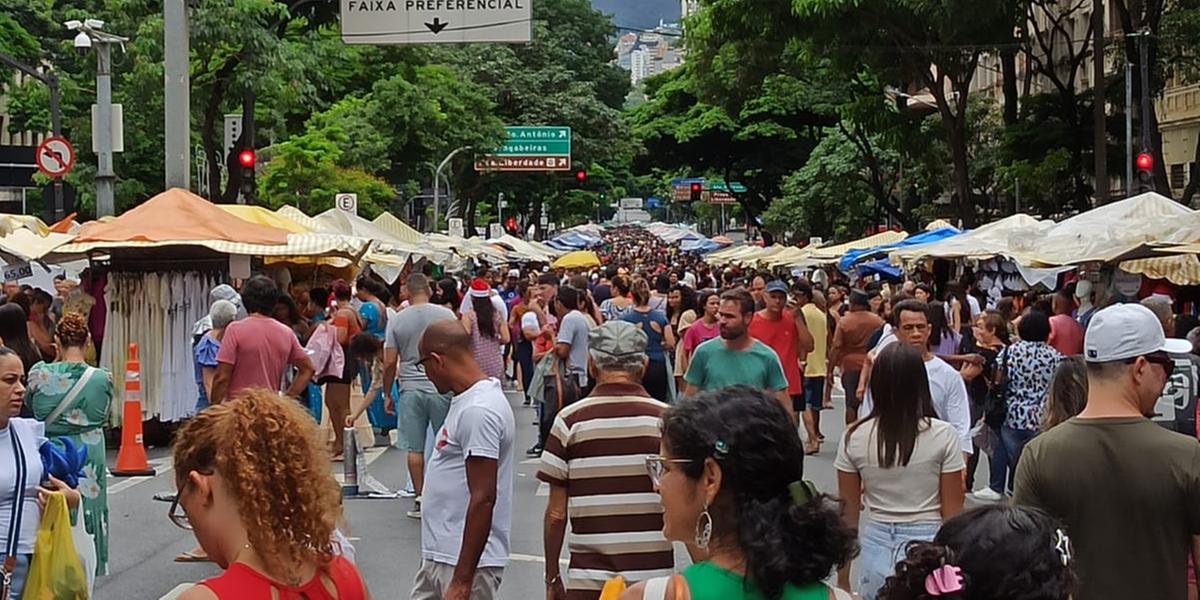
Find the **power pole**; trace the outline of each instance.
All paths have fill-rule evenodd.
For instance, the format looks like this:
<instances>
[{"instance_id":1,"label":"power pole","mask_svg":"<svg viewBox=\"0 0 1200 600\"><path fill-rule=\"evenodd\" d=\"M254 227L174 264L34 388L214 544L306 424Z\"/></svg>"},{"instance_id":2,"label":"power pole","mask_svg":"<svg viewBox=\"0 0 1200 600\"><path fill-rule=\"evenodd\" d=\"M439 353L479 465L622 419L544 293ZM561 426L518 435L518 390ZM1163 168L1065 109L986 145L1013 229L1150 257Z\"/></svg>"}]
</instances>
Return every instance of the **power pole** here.
<instances>
[{"instance_id":1,"label":"power pole","mask_svg":"<svg viewBox=\"0 0 1200 600\"><path fill-rule=\"evenodd\" d=\"M1125 105L1126 149L1126 189L1127 197L1132 197L1134 194L1134 165L1132 116L1133 106L1132 94L1133 76L1133 65L1127 61L1125 75L1126 86Z\"/></svg>"},{"instance_id":2,"label":"power pole","mask_svg":"<svg viewBox=\"0 0 1200 600\"><path fill-rule=\"evenodd\" d=\"M1105 73L1105 52L1104 39L1105 25L1104 12L1105 2L1101 0L1093 0L1092 13L1093 47L1093 91L1094 113L1094 157L1095 203L1098 205L1107 204L1109 195L1107 173L1107 151Z\"/></svg>"}]
</instances>

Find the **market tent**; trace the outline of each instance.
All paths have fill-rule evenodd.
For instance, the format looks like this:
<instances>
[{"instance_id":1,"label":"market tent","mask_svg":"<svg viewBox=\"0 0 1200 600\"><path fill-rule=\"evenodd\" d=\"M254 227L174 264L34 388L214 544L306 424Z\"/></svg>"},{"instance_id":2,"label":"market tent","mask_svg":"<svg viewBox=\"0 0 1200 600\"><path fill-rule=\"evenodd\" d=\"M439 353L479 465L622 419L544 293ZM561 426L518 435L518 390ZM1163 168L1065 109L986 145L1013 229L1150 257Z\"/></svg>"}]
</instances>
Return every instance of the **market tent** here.
<instances>
[{"instance_id":1,"label":"market tent","mask_svg":"<svg viewBox=\"0 0 1200 600\"><path fill-rule=\"evenodd\" d=\"M812 247L799 248L795 247L788 247L785 251L775 255L766 261L768 266L773 268L778 267L789 267L800 264L804 259L812 253L813 249Z\"/></svg>"},{"instance_id":2,"label":"market tent","mask_svg":"<svg viewBox=\"0 0 1200 600\"><path fill-rule=\"evenodd\" d=\"M184 189L172 187L109 222L93 222L82 225L74 244L115 242L220 241L259 245L287 245L287 230L250 223L222 210L214 204Z\"/></svg>"},{"instance_id":3,"label":"market tent","mask_svg":"<svg viewBox=\"0 0 1200 600\"><path fill-rule=\"evenodd\" d=\"M309 230L314 231L330 233L329 231L325 231L325 227L320 223L297 208L286 205L274 211L279 215L297 223Z\"/></svg>"},{"instance_id":4,"label":"market tent","mask_svg":"<svg viewBox=\"0 0 1200 600\"><path fill-rule=\"evenodd\" d=\"M381 229L388 232L397 239L415 244L419 244L423 242L423 236L415 229L389 212L383 212L371 222Z\"/></svg>"},{"instance_id":5,"label":"market tent","mask_svg":"<svg viewBox=\"0 0 1200 600\"><path fill-rule=\"evenodd\" d=\"M880 254L885 254L890 250L898 248L924 245L952 238L961 234L959 229L948 227L923 232L900 240L868 248L848 250L839 260L838 265L842 271L847 271L858 261Z\"/></svg>"},{"instance_id":6,"label":"market tent","mask_svg":"<svg viewBox=\"0 0 1200 600\"><path fill-rule=\"evenodd\" d=\"M291 219L264 207L253 205L216 205L220 208L242 220L255 224L283 229L291 233L309 233L312 231L303 225Z\"/></svg>"},{"instance_id":7,"label":"market tent","mask_svg":"<svg viewBox=\"0 0 1200 600\"><path fill-rule=\"evenodd\" d=\"M1036 241L1036 250L1031 254L1034 265L1049 266L1068 265L1094 261L1111 262L1149 244L1186 243L1200 240L1200 214L1164 196L1150 192L1095 208L1065 220L1050 229Z\"/></svg>"},{"instance_id":8,"label":"market tent","mask_svg":"<svg viewBox=\"0 0 1200 600\"><path fill-rule=\"evenodd\" d=\"M552 247L566 250L577 249L581 249L600 245L603 241L601 237L588 235L584 233L575 231L567 231L546 242Z\"/></svg>"},{"instance_id":9,"label":"market tent","mask_svg":"<svg viewBox=\"0 0 1200 600\"><path fill-rule=\"evenodd\" d=\"M576 269L597 267L601 264L598 257L593 251L582 250L571 252L560 257L551 264L555 268Z\"/></svg>"},{"instance_id":10,"label":"market tent","mask_svg":"<svg viewBox=\"0 0 1200 600\"><path fill-rule=\"evenodd\" d=\"M908 237L906 232L889 230L865 237L861 239L843 243L814 249L810 255L804 260L804 265L822 265L836 263L847 251L871 248L885 244L900 241Z\"/></svg>"},{"instance_id":11,"label":"market tent","mask_svg":"<svg viewBox=\"0 0 1200 600\"><path fill-rule=\"evenodd\" d=\"M889 253L893 262L910 262L926 258L960 259L984 259L1000 256L1006 256L1018 259L1032 251L1037 239L1055 224L1051 221L1045 221L1020 213L999 220L941 241L918 246L897 248Z\"/></svg>"},{"instance_id":12,"label":"market tent","mask_svg":"<svg viewBox=\"0 0 1200 600\"><path fill-rule=\"evenodd\" d=\"M1164 279L1178 285L1200 285L1200 258L1196 255L1200 253L1200 244L1192 244L1191 251L1187 251L1187 246L1171 249L1172 251L1185 250L1176 255L1124 261L1119 265L1122 270L1133 273L1137 273L1153 279Z\"/></svg>"},{"instance_id":13,"label":"market tent","mask_svg":"<svg viewBox=\"0 0 1200 600\"><path fill-rule=\"evenodd\" d=\"M35 216L28 215L6 214L0 214L0 236L6 236L15 231L23 229L28 230L40 236L44 236L51 231L45 223Z\"/></svg>"},{"instance_id":14,"label":"market tent","mask_svg":"<svg viewBox=\"0 0 1200 600\"><path fill-rule=\"evenodd\" d=\"M508 234L505 234L497 238L488 241L489 243L501 245L516 253L516 258L523 260L537 262L550 262L554 257L559 255L562 252L545 246L540 247L534 243L520 239Z\"/></svg>"},{"instance_id":15,"label":"market tent","mask_svg":"<svg viewBox=\"0 0 1200 600\"><path fill-rule=\"evenodd\" d=\"M8 263L23 261L27 262L40 259L73 240L75 236L71 234L48 232L43 236L30 229L20 228L14 230L0 238L0 252Z\"/></svg>"}]
</instances>

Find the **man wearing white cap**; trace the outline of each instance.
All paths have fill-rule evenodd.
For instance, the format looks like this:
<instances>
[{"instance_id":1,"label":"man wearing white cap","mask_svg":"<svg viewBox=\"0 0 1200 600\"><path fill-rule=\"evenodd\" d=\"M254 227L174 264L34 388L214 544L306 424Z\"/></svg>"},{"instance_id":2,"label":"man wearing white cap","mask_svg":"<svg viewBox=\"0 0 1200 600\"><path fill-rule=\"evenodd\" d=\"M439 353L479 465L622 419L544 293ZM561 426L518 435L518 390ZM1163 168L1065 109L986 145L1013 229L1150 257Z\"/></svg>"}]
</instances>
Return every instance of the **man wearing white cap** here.
<instances>
[{"instance_id":1,"label":"man wearing white cap","mask_svg":"<svg viewBox=\"0 0 1200 600\"><path fill-rule=\"evenodd\" d=\"M1096 312L1085 334L1083 355L1087 363L1089 388L1086 408L1077 416L1032 440L1024 449L1016 475L1014 504L1041 508L1063 522L1070 537L1069 549L1081 584L1074 597L1095 600L1139 598L1182 600L1188 597L1187 557L1200 554L1194 535L1200 535L1200 446L1194 438L1169 431L1148 420L1175 364L1168 354L1190 352L1190 342L1166 338L1158 319L1148 308L1135 304L1120 304Z\"/></svg>"}]
</instances>

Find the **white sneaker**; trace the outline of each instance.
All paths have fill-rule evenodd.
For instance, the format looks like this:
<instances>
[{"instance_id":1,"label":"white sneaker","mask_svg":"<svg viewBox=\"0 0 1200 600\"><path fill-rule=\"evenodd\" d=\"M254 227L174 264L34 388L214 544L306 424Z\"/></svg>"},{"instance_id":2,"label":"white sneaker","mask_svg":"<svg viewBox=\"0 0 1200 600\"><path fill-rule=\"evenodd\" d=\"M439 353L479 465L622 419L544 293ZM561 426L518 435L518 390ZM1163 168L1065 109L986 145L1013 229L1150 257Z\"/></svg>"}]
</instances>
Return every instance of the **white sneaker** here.
<instances>
[{"instance_id":1,"label":"white sneaker","mask_svg":"<svg viewBox=\"0 0 1200 600\"><path fill-rule=\"evenodd\" d=\"M422 518L421 505L421 497L418 496L414 501L413 509L409 510L406 514L407 517L420 520Z\"/></svg>"},{"instance_id":2,"label":"white sneaker","mask_svg":"<svg viewBox=\"0 0 1200 600\"><path fill-rule=\"evenodd\" d=\"M416 496L415 491L408 489L403 489L398 492L399 497L404 498L415 498Z\"/></svg>"},{"instance_id":3,"label":"white sneaker","mask_svg":"<svg viewBox=\"0 0 1200 600\"><path fill-rule=\"evenodd\" d=\"M989 487L987 487L982 490L972 493L971 496L977 500L994 503L1003 501L1005 500L1005 496L993 490Z\"/></svg>"}]
</instances>

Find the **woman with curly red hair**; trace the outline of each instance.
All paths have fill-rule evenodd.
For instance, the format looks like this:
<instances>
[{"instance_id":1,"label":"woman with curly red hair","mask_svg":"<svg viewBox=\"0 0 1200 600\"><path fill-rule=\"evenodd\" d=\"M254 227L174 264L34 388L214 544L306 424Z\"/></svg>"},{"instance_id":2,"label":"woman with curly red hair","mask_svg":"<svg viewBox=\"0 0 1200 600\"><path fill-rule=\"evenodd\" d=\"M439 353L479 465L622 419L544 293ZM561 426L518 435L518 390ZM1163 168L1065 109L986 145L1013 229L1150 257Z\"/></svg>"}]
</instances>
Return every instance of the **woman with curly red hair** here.
<instances>
[{"instance_id":1,"label":"woman with curly red hair","mask_svg":"<svg viewBox=\"0 0 1200 600\"><path fill-rule=\"evenodd\" d=\"M208 408L183 425L177 434L173 453L178 493L169 515L175 524L193 531L204 550L225 572L191 587L180 596L181 600L304 598L311 600L363 600L371 598L354 564L334 552L333 534L341 513L339 488L329 471L327 450L318 441L318 427L300 405L265 389L250 389L234 400Z\"/></svg>"}]
</instances>

